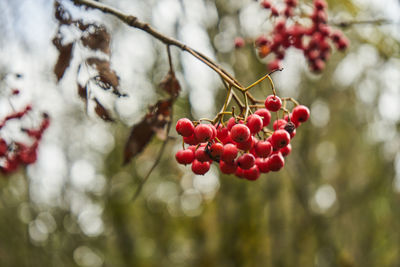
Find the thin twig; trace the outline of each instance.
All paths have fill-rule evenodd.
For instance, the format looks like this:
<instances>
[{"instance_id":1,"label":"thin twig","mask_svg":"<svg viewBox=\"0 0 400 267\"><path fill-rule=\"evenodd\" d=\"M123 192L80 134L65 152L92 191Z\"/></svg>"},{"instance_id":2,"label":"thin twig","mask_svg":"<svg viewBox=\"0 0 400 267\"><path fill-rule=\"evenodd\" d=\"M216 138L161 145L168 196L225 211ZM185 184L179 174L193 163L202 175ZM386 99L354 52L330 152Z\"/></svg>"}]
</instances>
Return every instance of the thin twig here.
<instances>
[{"instance_id":1,"label":"thin twig","mask_svg":"<svg viewBox=\"0 0 400 267\"><path fill-rule=\"evenodd\" d=\"M377 19L373 20L363 20L351 21L333 22L329 22L329 24L334 26L339 27L346 28L355 25L379 25L377 26L388 24L396 24L394 21L386 19Z\"/></svg>"},{"instance_id":2,"label":"thin twig","mask_svg":"<svg viewBox=\"0 0 400 267\"><path fill-rule=\"evenodd\" d=\"M90 0L71 0L77 5L85 5L85 6L100 10L104 13L112 15L118 18L123 22L132 27L142 30L151 35L162 42L167 45L178 47L180 49L189 53L211 68L232 86L239 89L243 89L241 85L237 82L235 78L222 68L213 61L201 53L191 48L185 44L177 40L167 36L157 31L153 27L146 23L139 21L137 17L130 15L125 14L118 10L114 8L107 5Z\"/></svg>"},{"instance_id":3,"label":"thin twig","mask_svg":"<svg viewBox=\"0 0 400 267\"><path fill-rule=\"evenodd\" d=\"M159 163L166 147L167 143L170 139L168 137L169 132L171 127L172 121L172 108L171 111L171 120L168 122L166 132L167 136L165 140L164 140L160 149L158 153L158 155L152 166L149 170L145 177L139 183L134 195L133 194L132 203L137 199L141 192L145 183L147 182L150 177L151 173L152 173Z\"/></svg>"}]
</instances>

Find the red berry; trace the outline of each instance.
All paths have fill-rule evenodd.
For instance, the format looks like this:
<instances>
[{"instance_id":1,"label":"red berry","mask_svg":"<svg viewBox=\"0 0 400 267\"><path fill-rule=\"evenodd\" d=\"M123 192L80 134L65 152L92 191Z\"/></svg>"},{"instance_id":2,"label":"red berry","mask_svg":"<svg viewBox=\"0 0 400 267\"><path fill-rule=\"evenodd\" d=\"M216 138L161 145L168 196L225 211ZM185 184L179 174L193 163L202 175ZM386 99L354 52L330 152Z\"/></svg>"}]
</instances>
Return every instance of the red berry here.
<instances>
[{"instance_id":1,"label":"red berry","mask_svg":"<svg viewBox=\"0 0 400 267\"><path fill-rule=\"evenodd\" d=\"M235 175L239 178L244 178L244 170L239 167L238 166L235 172Z\"/></svg>"},{"instance_id":2,"label":"red berry","mask_svg":"<svg viewBox=\"0 0 400 267\"><path fill-rule=\"evenodd\" d=\"M306 106L302 105L299 105L295 107L292 112L291 121L295 124L300 122L301 123L307 121L310 115L310 111L309 110Z\"/></svg>"},{"instance_id":3,"label":"red berry","mask_svg":"<svg viewBox=\"0 0 400 267\"><path fill-rule=\"evenodd\" d=\"M266 9L267 9L271 8L271 4L270 1L266 0L265 0L261 2L261 5Z\"/></svg>"},{"instance_id":4,"label":"red berry","mask_svg":"<svg viewBox=\"0 0 400 267\"><path fill-rule=\"evenodd\" d=\"M209 171L210 167L210 163L208 162L201 162L195 159L192 164L191 166L192 172L198 175L203 175Z\"/></svg>"},{"instance_id":5,"label":"red berry","mask_svg":"<svg viewBox=\"0 0 400 267\"><path fill-rule=\"evenodd\" d=\"M217 138L221 141L227 137L229 133L229 130L225 127L221 125L219 125L217 129Z\"/></svg>"},{"instance_id":6,"label":"red berry","mask_svg":"<svg viewBox=\"0 0 400 267\"><path fill-rule=\"evenodd\" d=\"M274 121L273 125L273 129L276 130L280 129L280 127L286 125L287 123L287 121L283 119L278 119Z\"/></svg>"},{"instance_id":7,"label":"red berry","mask_svg":"<svg viewBox=\"0 0 400 267\"><path fill-rule=\"evenodd\" d=\"M18 156L19 156L19 160L24 164L30 164L34 163L37 159L37 154L36 150L29 147L24 147L18 152L20 152Z\"/></svg>"},{"instance_id":8,"label":"red berry","mask_svg":"<svg viewBox=\"0 0 400 267\"><path fill-rule=\"evenodd\" d=\"M256 114L252 114L247 118L247 122L246 124L250 131L250 133L254 135L255 134L259 132L263 127L263 122L262 118L258 115Z\"/></svg>"},{"instance_id":9,"label":"red berry","mask_svg":"<svg viewBox=\"0 0 400 267\"><path fill-rule=\"evenodd\" d=\"M282 104L282 103L281 99L277 96L273 95L269 95L266 99L265 102L265 106L267 110L272 111L277 111L281 108Z\"/></svg>"},{"instance_id":10,"label":"red berry","mask_svg":"<svg viewBox=\"0 0 400 267\"><path fill-rule=\"evenodd\" d=\"M273 71L281 68L281 63L280 59L276 59L268 63L267 68L271 71Z\"/></svg>"},{"instance_id":11,"label":"red berry","mask_svg":"<svg viewBox=\"0 0 400 267\"><path fill-rule=\"evenodd\" d=\"M262 118L263 122L263 127L265 127L269 125L271 119L271 115L269 111L267 109L263 108L256 110L254 114L260 115L259 116Z\"/></svg>"},{"instance_id":12,"label":"red berry","mask_svg":"<svg viewBox=\"0 0 400 267\"><path fill-rule=\"evenodd\" d=\"M195 154L195 158L199 161L202 162L206 162L211 160L211 159L205 150L205 147L200 147L196 150Z\"/></svg>"},{"instance_id":13,"label":"red berry","mask_svg":"<svg viewBox=\"0 0 400 267\"><path fill-rule=\"evenodd\" d=\"M0 139L0 157L4 156L6 153L8 149L8 147L6 141L4 139Z\"/></svg>"},{"instance_id":14,"label":"red berry","mask_svg":"<svg viewBox=\"0 0 400 267\"><path fill-rule=\"evenodd\" d=\"M243 38L241 37L236 37L234 41L235 48L242 48L245 44L245 42Z\"/></svg>"},{"instance_id":15,"label":"red berry","mask_svg":"<svg viewBox=\"0 0 400 267\"><path fill-rule=\"evenodd\" d=\"M273 147L273 148L278 149L282 148L289 144L290 140L290 136L288 132L284 130L280 129L274 132L271 137L271 143Z\"/></svg>"},{"instance_id":16,"label":"red berry","mask_svg":"<svg viewBox=\"0 0 400 267\"><path fill-rule=\"evenodd\" d=\"M190 136L194 133L194 129L195 129L193 124L189 119L185 118L182 118L178 120L176 126L176 131L182 136L186 137Z\"/></svg>"},{"instance_id":17,"label":"red berry","mask_svg":"<svg viewBox=\"0 0 400 267\"><path fill-rule=\"evenodd\" d=\"M268 168L271 171L279 171L284 165L284 159L281 153L277 153L273 154L269 157L267 162Z\"/></svg>"},{"instance_id":18,"label":"red berry","mask_svg":"<svg viewBox=\"0 0 400 267\"><path fill-rule=\"evenodd\" d=\"M252 136L250 136L250 138L244 142L238 143L236 143L237 148L244 151L248 151L248 150L252 149L252 146L253 148L255 142L255 138Z\"/></svg>"},{"instance_id":19,"label":"red berry","mask_svg":"<svg viewBox=\"0 0 400 267\"><path fill-rule=\"evenodd\" d=\"M271 10L271 16L275 16L275 17L279 16L279 12L277 8L273 6L272 6L270 10Z\"/></svg>"},{"instance_id":20,"label":"red berry","mask_svg":"<svg viewBox=\"0 0 400 267\"><path fill-rule=\"evenodd\" d=\"M215 143L211 145L209 149L211 157L215 159L219 159L223 151L224 146L222 145L224 144L219 143Z\"/></svg>"},{"instance_id":21,"label":"red berry","mask_svg":"<svg viewBox=\"0 0 400 267\"><path fill-rule=\"evenodd\" d=\"M248 180L249 180L253 181L258 179L260 175L260 172L257 166L255 165L249 169L243 171L243 176Z\"/></svg>"},{"instance_id":22,"label":"red berry","mask_svg":"<svg viewBox=\"0 0 400 267\"><path fill-rule=\"evenodd\" d=\"M236 158L238 151L237 147L233 144L225 144L221 156L221 160L222 160L229 164L232 164Z\"/></svg>"},{"instance_id":23,"label":"red berry","mask_svg":"<svg viewBox=\"0 0 400 267\"><path fill-rule=\"evenodd\" d=\"M195 155L192 149L191 148L187 148L189 149L179 150L175 155L175 157L178 163L186 165L192 163L195 157Z\"/></svg>"},{"instance_id":24,"label":"red berry","mask_svg":"<svg viewBox=\"0 0 400 267\"><path fill-rule=\"evenodd\" d=\"M256 164L258 168L261 173L268 173L270 171L269 168L268 162L268 158L265 159L261 158L256 158L256 160L255 164Z\"/></svg>"},{"instance_id":25,"label":"red berry","mask_svg":"<svg viewBox=\"0 0 400 267\"><path fill-rule=\"evenodd\" d=\"M197 145L199 142L196 138L194 134L192 135L187 137L183 137L184 143L191 145Z\"/></svg>"},{"instance_id":26,"label":"red berry","mask_svg":"<svg viewBox=\"0 0 400 267\"><path fill-rule=\"evenodd\" d=\"M255 158L252 154L248 153L245 153L237 159L237 163L239 167L245 170L249 169L254 166L255 162Z\"/></svg>"},{"instance_id":27,"label":"red berry","mask_svg":"<svg viewBox=\"0 0 400 267\"><path fill-rule=\"evenodd\" d=\"M219 166L222 173L227 174L232 174L236 172L237 168L237 164L234 162L233 164L229 164L224 161L221 160L219 163Z\"/></svg>"},{"instance_id":28,"label":"red berry","mask_svg":"<svg viewBox=\"0 0 400 267\"><path fill-rule=\"evenodd\" d=\"M318 10L322 10L326 8L327 6L327 4L325 0L315 0L314 3L315 8Z\"/></svg>"},{"instance_id":29,"label":"red berry","mask_svg":"<svg viewBox=\"0 0 400 267\"><path fill-rule=\"evenodd\" d=\"M258 37L255 41L256 48L257 47L266 46L269 42L267 38L264 36L262 35Z\"/></svg>"},{"instance_id":30,"label":"red berry","mask_svg":"<svg viewBox=\"0 0 400 267\"><path fill-rule=\"evenodd\" d=\"M230 131L235 124L236 126L236 122L234 117L232 117L228 120L227 125L227 129Z\"/></svg>"},{"instance_id":31,"label":"red berry","mask_svg":"<svg viewBox=\"0 0 400 267\"><path fill-rule=\"evenodd\" d=\"M195 127L194 131L196 139L200 142L205 142L212 139L213 134L213 130L212 129L209 125L204 124L200 124Z\"/></svg>"},{"instance_id":32,"label":"red berry","mask_svg":"<svg viewBox=\"0 0 400 267\"><path fill-rule=\"evenodd\" d=\"M232 127L230 134L233 141L240 143L240 142L244 142L248 140L250 136L250 131L248 127L246 125L242 124L237 124Z\"/></svg>"},{"instance_id":33,"label":"red berry","mask_svg":"<svg viewBox=\"0 0 400 267\"><path fill-rule=\"evenodd\" d=\"M257 156L262 158L266 158L267 157L271 154L272 150L272 146L270 142L266 141L258 141L255 146L255 151Z\"/></svg>"},{"instance_id":34,"label":"red berry","mask_svg":"<svg viewBox=\"0 0 400 267\"><path fill-rule=\"evenodd\" d=\"M288 144L288 145L280 149L279 152L281 152L282 156L285 157L290 154L290 153L292 149L291 144Z\"/></svg>"}]
</instances>

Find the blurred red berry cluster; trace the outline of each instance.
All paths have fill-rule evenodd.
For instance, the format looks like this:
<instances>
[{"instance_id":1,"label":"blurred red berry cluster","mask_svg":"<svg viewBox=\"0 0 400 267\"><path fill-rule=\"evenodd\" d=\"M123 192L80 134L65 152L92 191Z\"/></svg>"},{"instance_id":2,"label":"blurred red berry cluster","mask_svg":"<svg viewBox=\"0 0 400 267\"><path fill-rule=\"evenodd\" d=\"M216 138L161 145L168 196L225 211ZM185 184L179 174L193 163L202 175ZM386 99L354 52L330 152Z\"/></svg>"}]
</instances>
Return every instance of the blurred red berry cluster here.
<instances>
[{"instance_id":1,"label":"blurred red berry cluster","mask_svg":"<svg viewBox=\"0 0 400 267\"><path fill-rule=\"evenodd\" d=\"M265 100L264 107L257 108L254 113L243 120L237 117L232 117L224 123L219 122L215 124L194 123L186 118L179 119L176 125L176 130L183 138L184 143L189 145L188 147L178 151L175 156L178 163L186 165L191 163L191 169L195 174L202 175L208 172L212 163L215 162L219 164L220 171L225 174L234 174L238 177L250 180L257 180L261 173L267 173L271 171L278 171L283 167L285 162L284 158L291 153L291 146L290 141L295 135L298 127L309 118L309 109L302 105L296 105L289 114L286 108L282 108L282 101L277 95L270 95ZM275 112L280 110L285 110L288 114L281 119L277 119L272 123L273 131L268 130L267 128L271 121L271 112Z\"/></svg>"},{"instance_id":2,"label":"blurred red berry cluster","mask_svg":"<svg viewBox=\"0 0 400 267\"><path fill-rule=\"evenodd\" d=\"M280 9L270 0L263 0L260 5L267 10L272 18L273 30L265 35L259 36L255 41L255 45L258 51L259 56L263 58L270 54L274 54L274 59L268 63L268 70L275 70L281 68L281 61L285 58L286 50L290 47L294 47L303 51L303 53L307 60L311 70L315 72L319 72L325 68L325 63L331 55L331 44L335 45L336 48L341 51L346 49L349 45L349 41L340 30L333 30L327 23L327 4L325 0L313 0L313 11L309 14L305 15L311 22L310 26L299 23L299 18L305 14L297 14L301 10L297 10L298 4L298 0L284 0L284 8ZM235 46L238 48L244 46L243 39L235 38Z\"/></svg>"},{"instance_id":3,"label":"blurred red berry cluster","mask_svg":"<svg viewBox=\"0 0 400 267\"><path fill-rule=\"evenodd\" d=\"M48 127L50 123L50 119L46 113L43 113L42 119L39 127L30 129L28 128L22 128L21 131L29 137L30 141L31 142L25 143L13 140L3 137L3 128L5 128L8 122L12 120L20 120L26 116L32 109L31 105L28 105L21 111L11 113L1 120L0 127L0 171L5 174L11 173L17 170L22 165L28 165L34 163L37 159L37 150L41 139L44 132ZM15 95L15 91L13 91L13 95Z\"/></svg>"}]
</instances>

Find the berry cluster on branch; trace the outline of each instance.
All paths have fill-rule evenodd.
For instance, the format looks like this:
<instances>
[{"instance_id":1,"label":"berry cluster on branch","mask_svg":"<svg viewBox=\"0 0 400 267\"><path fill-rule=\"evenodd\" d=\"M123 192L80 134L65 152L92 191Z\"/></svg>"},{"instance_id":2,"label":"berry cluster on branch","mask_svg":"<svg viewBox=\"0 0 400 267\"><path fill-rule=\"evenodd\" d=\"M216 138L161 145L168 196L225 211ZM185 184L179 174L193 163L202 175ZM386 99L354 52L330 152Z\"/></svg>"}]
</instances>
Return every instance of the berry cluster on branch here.
<instances>
[{"instance_id":1,"label":"berry cluster on branch","mask_svg":"<svg viewBox=\"0 0 400 267\"><path fill-rule=\"evenodd\" d=\"M304 122L308 120L310 113L308 107L301 105L292 98L280 98L276 93L271 79L268 75L246 88L246 92L257 83L268 77L271 83L273 93L262 100L250 100L256 104L250 105L247 100L239 115L235 115L234 108L230 111L226 111L231 92L230 88L222 111L213 119L201 119L197 121L191 121L186 118L182 118L177 121L176 128L177 133L183 137L183 149L178 151L175 156L178 163L186 165L191 164L191 169L195 174L202 175L208 172L212 163L216 162L219 166L220 171L225 174L232 174L248 180L257 180L261 173L267 173L271 171L278 171L283 168L285 162L284 157L290 154L292 148L290 142L296 133L296 129ZM271 112L276 112L277 116L272 125L273 131L268 128L271 122ZM294 106L290 112L287 106L290 101ZM225 116L231 117L225 121ZM247 95L244 93L245 100Z\"/></svg>"},{"instance_id":2,"label":"berry cluster on branch","mask_svg":"<svg viewBox=\"0 0 400 267\"><path fill-rule=\"evenodd\" d=\"M301 14L301 10L299 9L297 0L284 0L284 9L278 9L277 5L273 4L271 0L263 0L260 5L269 12L271 21L273 25L273 30L265 35L261 35L254 41L259 55L262 59L270 54L274 54L274 59L268 63L268 69L273 70L281 68L281 62L285 57L286 51L290 46L301 50L308 62L310 69L315 72L322 71L325 67L325 63L331 55L331 43L340 51L345 50L349 45L349 41L340 30L334 30L328 25L327 4L325 0L314 0L312 5L313 11L309 14ZM243 39L239 37L235 39L235 48L243 47L245 43ZM305 25L299 21L304 17L309 19L311 25Z\"/></svg>"}]
</instances>

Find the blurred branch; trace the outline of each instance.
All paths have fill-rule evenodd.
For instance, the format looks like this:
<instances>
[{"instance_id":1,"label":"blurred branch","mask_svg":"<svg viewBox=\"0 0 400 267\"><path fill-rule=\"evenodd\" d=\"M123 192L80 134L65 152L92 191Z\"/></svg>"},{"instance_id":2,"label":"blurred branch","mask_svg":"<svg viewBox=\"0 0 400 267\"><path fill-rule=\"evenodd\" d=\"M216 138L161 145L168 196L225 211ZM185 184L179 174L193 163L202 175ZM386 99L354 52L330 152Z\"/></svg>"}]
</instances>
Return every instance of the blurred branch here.
<instances>
[{"instance_id":1,"label":"blurred branch","mask_svg":"<svg viewBox=\"0 0 400 267\"><path fill-rule=\"evenodd\" d=\"M391 20L385 19L376 19L374 20L361 20L351 21L333 22L329 22L329 24L337 27L346 28L356 25L375 25L379 26L389 24L399 24Z\"/></svg>"},{"instance_id":2,"label":"blurred branch","mask_svg":"<svg viewBox=\"0 0 400 267\"><path fill-rule=\"evenodd\" d=\"M239 89L243 89L239 82L220 66L203 54L195 50L173 38L166 36L156 30L151 26L147 23L139 21L137 17L130 15L125 14L118 10L112 7L96 2L92 0L71 0L77 5L85 5L85 6L100 10L105 13L112 15L118 18L126 24L130 26L144 31L151 35L155 38L159 40L168 46L175 46L182 50L187 52L201 61L217 73L232 86Z\"/></svg>"}]
</instances>

